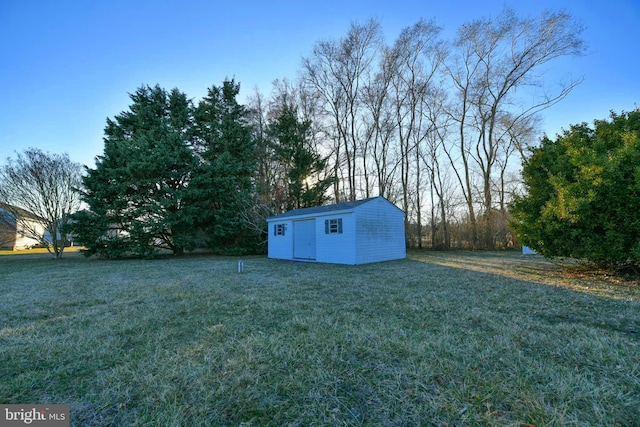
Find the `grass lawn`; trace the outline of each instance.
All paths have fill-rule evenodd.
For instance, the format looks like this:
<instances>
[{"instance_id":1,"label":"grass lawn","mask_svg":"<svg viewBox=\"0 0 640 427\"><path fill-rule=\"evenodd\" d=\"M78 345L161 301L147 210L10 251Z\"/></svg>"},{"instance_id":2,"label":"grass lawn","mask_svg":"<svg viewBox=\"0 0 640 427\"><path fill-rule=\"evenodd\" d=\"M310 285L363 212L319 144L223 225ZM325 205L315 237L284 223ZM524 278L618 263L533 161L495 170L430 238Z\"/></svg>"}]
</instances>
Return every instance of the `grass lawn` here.
<instances>
[{"instance_id":1,"label":"grass lawn","mask_svg":"<svg viewBox=\"0 0 640 427\"><path fill-rule=\"evenodd\" d=\"M19 250L17 251L0 249L0 256L6 256L27 255L46 254L50 254L46 248L31 248L33 249ZM63 256L76 253L80 251L82 247L74 246L72 247L66 247L63 252Z\"/></svg>"},{"instance_id":2,"label":"grass lawn","mask_svg":"<svg viewBox=\"0 0 640 427\"><path fill-rule=\"evenodd\" d=\"M73 426L325 426L481 425L494 426L629 426L640 425L640 285L576 270L567 272L537 256L525 256L515 253L455 253L411 252L407 260L360 266L346 266L278 261L260 257L246 257L244 273L236 273L236 259L204 256L150 260L101 261L70 254L57 261L46 255L0 256L0 403L70 403Z\"/></svg>"}]
</instances>

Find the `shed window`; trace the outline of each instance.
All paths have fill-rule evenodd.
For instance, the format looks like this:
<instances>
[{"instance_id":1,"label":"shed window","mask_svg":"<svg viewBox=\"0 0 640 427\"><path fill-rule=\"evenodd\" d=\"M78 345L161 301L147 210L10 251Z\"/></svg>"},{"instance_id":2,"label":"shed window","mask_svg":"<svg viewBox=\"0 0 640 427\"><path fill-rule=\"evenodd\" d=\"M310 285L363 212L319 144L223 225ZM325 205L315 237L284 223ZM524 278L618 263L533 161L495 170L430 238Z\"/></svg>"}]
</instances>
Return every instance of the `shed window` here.
<instances>
[{"instance_id":1,"label":"shed window","mask_svg":"<svg viewBox=\"0 0 640 427\"><path fill-rule=\"evenodd\" d=\"M325 234L341 234L343 233L342 222L342 218L339 218L335 219L331 219L325 220Z\"/></svg>"},{"instance_id":2,"label":"shed window","mask_svg":"<svg viewBox=\"0 0 640 427\"><path fill-rule=\"evenodd\" d=\"M274 236L284 236L285 234L286 228L286 224L274 224Z\"/></svg>"}]
</instances>

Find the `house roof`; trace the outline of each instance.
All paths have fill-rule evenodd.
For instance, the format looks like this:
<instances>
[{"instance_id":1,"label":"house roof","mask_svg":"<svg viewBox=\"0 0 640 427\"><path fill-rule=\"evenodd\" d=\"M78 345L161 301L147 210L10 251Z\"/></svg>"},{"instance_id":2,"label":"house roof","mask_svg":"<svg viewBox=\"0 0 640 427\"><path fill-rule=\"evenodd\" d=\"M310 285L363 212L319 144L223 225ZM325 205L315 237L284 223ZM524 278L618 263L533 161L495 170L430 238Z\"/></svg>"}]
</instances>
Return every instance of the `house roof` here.
<instances>
[{"instance_id":1,"label":"house roof","mask_svg":"<svg viewBox=\"0 0 640 427\"><path fill-rule=\"evenodd\" d=\"M0 202L0 211L4 212L5 220L7 220L10 218L7 216L19 216L25 218L37 220L41 219L38 216L31 212L21 208L4 203ZM13 221L16 218L12 218Z\"/></svg>"},{"instance_id":2,"label":"house roof","mask_svg":"<svg viewBox=\"0 0 640 427\"><path fill-rule=\"evenodd\" d=\"M299 216L316 215L341 211L348 211L373 200L380 199L387 200L380 196L379 196L360 200L345 202L329 205L306 208L296 209L268 218L267 221Z\"/></svg>"}]
</instances>

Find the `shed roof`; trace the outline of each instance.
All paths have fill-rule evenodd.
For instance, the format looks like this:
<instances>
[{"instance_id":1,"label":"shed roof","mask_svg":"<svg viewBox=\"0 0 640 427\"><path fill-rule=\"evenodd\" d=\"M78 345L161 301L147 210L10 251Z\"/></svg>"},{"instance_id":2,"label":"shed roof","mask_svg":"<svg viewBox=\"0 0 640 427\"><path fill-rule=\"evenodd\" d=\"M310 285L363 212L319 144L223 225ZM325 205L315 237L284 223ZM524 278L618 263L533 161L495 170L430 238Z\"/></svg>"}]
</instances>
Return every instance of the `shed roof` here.
<instances>
[{"instance_id":1,"label":"shed roof","mask_svg":"<svg viewBox=\"0 0 640 427\"><path fill-rule=\"evenodd\" d=\"M387 200L380 196L379 196L377 197L368 198L360 200L344 202L330 205L296 209L268 218L266 221L306 215L318 215L320 214L351 210L361 205L376 199L380 199Z\"/></svg>"}]
</instances>

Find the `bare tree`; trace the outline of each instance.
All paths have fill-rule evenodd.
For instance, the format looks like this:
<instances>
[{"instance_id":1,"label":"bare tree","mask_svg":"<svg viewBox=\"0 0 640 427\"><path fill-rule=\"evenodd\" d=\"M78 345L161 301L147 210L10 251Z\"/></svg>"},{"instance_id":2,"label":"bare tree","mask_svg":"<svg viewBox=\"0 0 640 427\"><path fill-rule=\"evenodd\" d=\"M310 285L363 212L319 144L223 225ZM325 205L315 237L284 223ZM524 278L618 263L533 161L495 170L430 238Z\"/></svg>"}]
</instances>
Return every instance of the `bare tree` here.
<instances>
[{"instance_id":1,"label":"bare tree","mask_svg":"<svg viewBox=\"0 0 640 427\"><path fill-rule=\"evenodd\" d=\"M324 100L324 107L331 118L334 132L331 136L334 141L334 173L338 180L342 166L346 167L346 197L353 201L357 196L358 158L366 160L366 156L359 156L358 150L361 146L361 133L362 93L365 82L372 77L373 66L380 50L382 40L380 24L372 19L363 24L353 23L346 36L340 40L321 41L315 45L310 57L303 58L303 70L302 74L305 84ZM336 199L340 199L339 186L334 191ZM366 161L362 169L367 170ZM368 181L365 191L369 192Z\"/></svg>"},{"instance_id":2,"label":"bare tree","mask_svg":"<svg viewBox=\"0 0 640 427\"><path fill-rule=\"evenodd\" d=\"M524 148L533 145L539 121L539 117L535 115L531 115L519 118L516 120L508 114L503 116L500 122L500 130L499 137L501 140L499 146L500 151L497 157L496 164L499 173L494 186L497 193L499 212L504 215L507 213L507 205L511 199L511 191L508 189L518 184L518 180L512 177L516 177L522 161L525 157Z\"/></svg>"},{"instance_id":3,"label":"bare tree","mask_svg":"<svg viewBox=\"0 0 640 427\"><path fill-rule=\"evenodd\" d=\"M435 89L423 113L433 129L427 136L425 140L425 148L421 154L421 158L430 175L431 215L431 239L432 247L436 248L449 249L451 245L449 230L449 220L448 216L449 204L448 198L453 196L447 169L442 165L448 162L442 158L444 154L444 146L447 140L451 121L445 112L446 93L441 89Z\"/></svg>"},{"instance_id":4,"label":"bare tree","mask_svg":"<svg viewBox=\"0 0 640 427\"><path fill-rule=\"evenodd\" d=\"M67 154L49 154L35 148L29 148L21 154L17 153L17 159L7 159L7 164L0 168L0 201L6 204L4 208L14 216L24 234L29 237L38 241L50 251L56 258L60 258L69 239L63 231L71 214L79 209L81 203L79 189L82 185L82 166L71 161ZM32 218L25 218L24 210L33 214ZM42 228L47 232L42 234Z\"/></svg>"},{"instance_id":5,"label":"bare tree","mask_svg":"<svg viewBox=\"0 0 640 427\"><path fill-rule=\"evenodd\" d=\"M396 127L394 114L392 109L391 88L391 82L395 72L395 66L390 49L385 49L380 65L380 70L375 74L374 78L365 85L364 90L363 102L368 113L365 117L365 141L367 141L367 149L363 153L371 158L371 162L367 163L372 170L367 176L372 176L372 186L377 186L378 194L390 199L392 198L392 187L396 171L400 163L392 149Z\"/></svg>"},{"instance_id":6,"label":"bare tree","mask_svg":"<svg viewBox=\"0 0 640 427\"><path fill-rule=\"evenodd\" d=\"M583 29L566 12L544 12L539 17L522 19L517 17L511 9L505 9L501 15L494 19L480 19L460 27L454 45L457 53L447 69L456 97L450 116L458 122L459 136L456 146L457 156L449 152L466 200L472 227L472 247L480 245L492 248L493 181L495 168L500 154L508 152L501 146L510 142L506 137L509 126L517 126L531 116L563 99L582 80L572 80L553 91L542 83L541 78L545 72L544 66L559 57L582 54L586 48L580 36ZM472 164L479 170L480 188L479 200L482 204L476 204L472 175ZM484 226L481 242L478 234L475 208L481 206ZM505 122L505 117L509 117L511 124L505 128L500 125ZM534 99L525 103L524 99Z\"/></svg>"},{"instance_id":7,"label":"bare tree","mask_svg":"<svg viewBox=\"0 0 640 427\"><path fill-rule=\"evenodd\" d=\"M376 192L399 204L407 214L406 229L416 230L418 245L421 240L423 219L430 214L433 244L448 248L456 238L459 246L492 248L501 237L496 234L508 215L509 195L517 186L513 179L517 174L518 157L534 135L537 113L562 100L582 80L574 79L556 84L548 78L547 69L557 58L582 54L585 48L581 35L583 28L566 12L545 12L533 18L519 18L508 8L497 17L477 20L462 26L451 45L440 42L440 28L432 21L421 20L403 30L390 47L382 44L380 25L374 20L351 26L345 37L317 42L310 56L303 58L301 77L304 92L315 109L314 121L321 131L316 141L331 158L332 172L336 179L333 191L336 201L371 195Z\"/></svg>"},{"instance_id":8,"label":"bare tree","mask_svg":"<svg viewBox=\"0 0 640 427\"><path fill-rule=\"evenodd\" d=\"M393 64L394 75L391 80L392 90L392 101L396 118L397 139L401 155L400 161L403 208L407 214L405 229L409 229L410 206L414 206L418 246L421 246L422 236L422 184L424 180L421 157L423 149L422 145L429 134L434 131L433 122L429 121L423 113L431 101L431 96L437 92L437 78L440 72L440 68L446 56L446 50L439 38L441 30L434 22L421 20L412 26L403 29L390 52L389 57Z\"/></svg>"}]
</instances>

